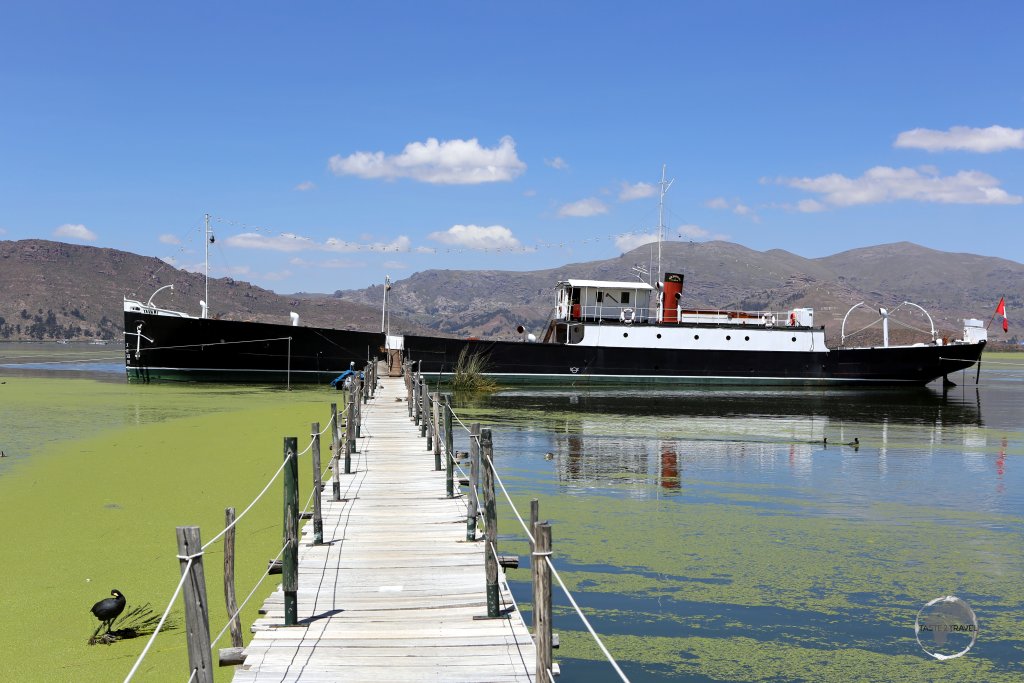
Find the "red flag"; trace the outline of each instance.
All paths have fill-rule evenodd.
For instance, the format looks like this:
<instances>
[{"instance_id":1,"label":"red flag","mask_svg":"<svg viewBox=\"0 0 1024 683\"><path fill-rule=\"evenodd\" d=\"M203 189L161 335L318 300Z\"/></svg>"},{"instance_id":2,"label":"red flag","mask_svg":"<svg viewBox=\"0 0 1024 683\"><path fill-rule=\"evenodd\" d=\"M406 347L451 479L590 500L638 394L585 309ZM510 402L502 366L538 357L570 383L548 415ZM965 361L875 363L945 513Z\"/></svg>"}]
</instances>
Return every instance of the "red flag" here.
<instances>
[{"instance_id":1,"label":"red flag","mask_svg":"<svg viewBox=\"0 0 1024 683\"><path fill-rule=\"evenodd\" d=\"M1003 317L1002 325L1004 333L1008 332L1008 321L1006 315L1005 299L1002 296L996 308L995 314Z\"/></svg>"}]
</instances>

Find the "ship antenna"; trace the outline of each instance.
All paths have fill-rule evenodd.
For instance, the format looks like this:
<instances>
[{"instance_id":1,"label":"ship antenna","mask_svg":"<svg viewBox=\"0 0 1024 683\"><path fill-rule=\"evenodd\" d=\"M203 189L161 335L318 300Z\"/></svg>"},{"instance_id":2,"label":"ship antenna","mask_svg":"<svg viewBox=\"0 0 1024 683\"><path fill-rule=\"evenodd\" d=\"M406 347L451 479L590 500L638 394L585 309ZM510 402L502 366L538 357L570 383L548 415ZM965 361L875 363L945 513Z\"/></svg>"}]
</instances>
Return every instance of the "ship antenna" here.
<instances>
[{"instance_id":1,"label":"ship antenna","mask_svg":"<svg viewBox=\"0 0 1024 683\"><path fill-rule=\"evenodd\" d=\"M658 242L658 267L656 273L656 277L662 277L662 245L664 230L664 197L668 190L674 182L674 179L667 182L665 178L666 166L667 165L663 164L661 180L659 184L660 186L659 209Z\"/></svg>"}]
</instances>

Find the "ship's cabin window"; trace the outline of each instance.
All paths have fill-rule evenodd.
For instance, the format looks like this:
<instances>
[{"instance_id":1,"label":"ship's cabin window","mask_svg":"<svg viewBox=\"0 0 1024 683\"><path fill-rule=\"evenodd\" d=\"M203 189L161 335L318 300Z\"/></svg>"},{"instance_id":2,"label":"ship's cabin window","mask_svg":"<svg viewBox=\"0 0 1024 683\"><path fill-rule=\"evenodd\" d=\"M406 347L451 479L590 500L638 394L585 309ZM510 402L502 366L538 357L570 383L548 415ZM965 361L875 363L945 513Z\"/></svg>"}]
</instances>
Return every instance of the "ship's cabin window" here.
<instances>
[{"instance_id":1,"label":"ship's cabin window","mask_svg":"<svg viewBox=\"0 0 1024 683\"><path fill-rule=\"evenodd\" d=\"M621 293L620 301L622 305L628 305L630 302L630 294L627 290Z\"/></svg>"},{"instance_id":2,"label":"ship's cabin window","mask_svg":"<svg viewBox=\"0 0 1024 683\"><path fill-rule=\"evenodd\" d=\"M604 294L603 292L599 290L596 295L596 301L599 303L603 303Z\"/></svg>"},{"instance_id":3,"label":"ship's cabin window","mask_svg":"<svg viewBox=\"0 0 1024 683\"><path fill-rule=\"evenodd\" d=\"M583 340L585 332L585 326L580 324L575 325L570 325L568 329L568 343L573 344L579 343Z\"/></svg>"}]
</instances>

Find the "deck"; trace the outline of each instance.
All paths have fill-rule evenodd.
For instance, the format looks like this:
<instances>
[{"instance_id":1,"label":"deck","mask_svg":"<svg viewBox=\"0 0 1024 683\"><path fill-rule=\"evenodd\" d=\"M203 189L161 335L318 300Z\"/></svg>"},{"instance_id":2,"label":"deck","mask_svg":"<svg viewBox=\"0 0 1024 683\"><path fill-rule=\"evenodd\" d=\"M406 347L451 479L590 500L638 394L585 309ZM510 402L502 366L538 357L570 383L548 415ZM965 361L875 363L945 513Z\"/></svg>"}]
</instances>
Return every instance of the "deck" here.
<instances>
[{"instance_id":1,"label":"deck","mask_svg":"<svg viewBox=\"0 0 1024 683\"><path fill-rule=\"evenodd\" d=\"M403 379L382 377L374 400L365 406L361 434L350 475L340 474L342 502L332 502L332 487L328 482L322 500L325 544L313 546L312 522L305 527L299 553L298 626L284 627L284 595L279 587L262 606L264 615L253 624L253 641L245 648L246 662L235 671L235 683L297 681L533 681L535 656L533 640L517 609L507 618L487 619L483 542L466 542L466 502L463 496L446 499L444 471L434 471L434 457L408 417ZM511 605L511 595L502 573L500 581L501 601Z\"/></svg>"}]
</instances>

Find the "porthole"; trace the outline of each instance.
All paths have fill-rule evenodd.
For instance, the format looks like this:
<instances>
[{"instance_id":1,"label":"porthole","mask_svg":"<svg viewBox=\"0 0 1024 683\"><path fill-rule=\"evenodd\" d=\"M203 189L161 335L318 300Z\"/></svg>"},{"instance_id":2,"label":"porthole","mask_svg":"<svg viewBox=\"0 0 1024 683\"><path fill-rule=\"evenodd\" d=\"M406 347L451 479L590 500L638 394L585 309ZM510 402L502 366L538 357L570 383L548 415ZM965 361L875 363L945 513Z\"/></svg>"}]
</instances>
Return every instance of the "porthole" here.
<instances>
[{"instance_id":1,"label":"porthole","mask_svg":"<svg viewBox=\"0 0 1024 683\"><path fill-rule=\"evenodd\" d=\"M731 339L731 335L727 335L726 338L727 341L730 341Z\"/></svg>"},{"instance_id":2,"label":"porthole","mask_svg":"<svg viewBox=\"0 0 1024 683\"><path fill-rule=\"evenodd\" d=\"M659 332L657 335L658 340L659 339L663 338L662 337L662 336Z\"/></svg>"},{"instance_id":3,"label":"porthole","mask_svg":"<svg viewBox=\"0 0 1024 683\"><path fill-rule=\"evenodd\" d=\"M795 336L791 338L792 343L797 341L797 338Z\"/></svg>"},{"instance_id":4,"label":"porthole","mask_svg":"<svg viewBox=\"0 0 1024 683\"><path fill-rule=\"evenodd\" d=\"M749 336L745 336L744 339L749 342L750 341L750 337Z\"/></svg>"},{"instance_id":5,"label":"porthole","mask_svg":"<svg viewBox=\"0 0 1024 683\"><path fill-rule=\"evenodd\" d=\"M625 338L629 336L628 333L623 333L623 337Z\"/></svg>"},{"instance_id":6,"label":"porthole","mask_svg":"<svg viewBox=\"0 0 1024 683\"><path fill-rule=\"evenodd\" d=\"M699 340L699 335L694 335L694 340Z\"/></svg>"}]
</instances>

